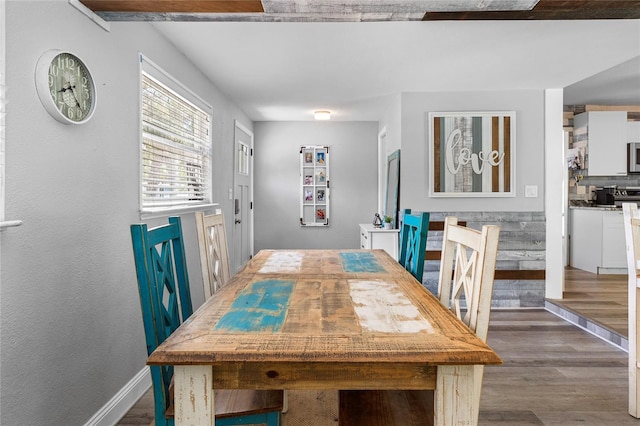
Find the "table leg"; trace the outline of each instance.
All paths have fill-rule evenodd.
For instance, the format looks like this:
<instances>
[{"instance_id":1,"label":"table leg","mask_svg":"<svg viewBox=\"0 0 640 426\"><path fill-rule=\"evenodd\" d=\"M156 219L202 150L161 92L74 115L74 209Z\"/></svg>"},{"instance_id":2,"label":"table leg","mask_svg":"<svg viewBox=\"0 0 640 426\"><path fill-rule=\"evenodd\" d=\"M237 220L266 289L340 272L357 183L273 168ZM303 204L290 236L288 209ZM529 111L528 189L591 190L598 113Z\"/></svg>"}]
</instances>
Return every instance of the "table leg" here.
<instances>
[{"instance_id":1,"label":"table leg","mask_svg":"<svg viewBox=\"0 0 640 426\"><path fill-rule=\"evenodd\" d=\"M475 370L473 365L461 365L457 366L438 366L436 387L435 394L435 426L472 426L477 424L478 413L479 405L476 401L475 392L475 385L476 377Z\"/></svg>"},{"instance_id":2,"label":"table leg","mask_svg":"<svg viewBox=\"0 0 640 426\"><path fill-rule=\"evenodd\" d=\"M188 365L174 366L174 388L175 422L175 426L194 425L198 426L203 425L215 425L214 395L212 383L213 383L213 368L210 366Z\"/></svg>"}]
</instances>

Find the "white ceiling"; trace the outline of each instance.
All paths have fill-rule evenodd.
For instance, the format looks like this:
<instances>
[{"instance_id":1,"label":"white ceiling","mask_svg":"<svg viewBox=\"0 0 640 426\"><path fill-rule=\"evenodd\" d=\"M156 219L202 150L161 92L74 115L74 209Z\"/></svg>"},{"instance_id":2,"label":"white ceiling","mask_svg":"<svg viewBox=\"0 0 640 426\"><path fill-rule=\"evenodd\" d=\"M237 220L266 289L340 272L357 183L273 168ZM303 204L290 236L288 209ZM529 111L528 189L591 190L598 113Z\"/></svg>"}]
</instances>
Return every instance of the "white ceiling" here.
<instances>
[{"instance_id":1,"label":"white ceiling","mask_svg":"<svg viewBox=\"0 0 640 426\"><path fill-rule=\"evenodd\" d=\"M333 112L332 120L379 120L386 102L382 101L386 96L403 92L502 90L561 88L572 85L564 104L604 103L603 94L591 101L580 81L611 68L622 85L632 85L622 92L624 103L640 105L640 91L637 84L640 79L640 20L574 21L465 21L389 22L156 22L152 24L187 56L219 88L255 121L311 120L314 109L328 109ZM610 99L608 104L621 104Z\"/></svg>"},{"instance_id":2,"label":"white ceiling","mask_svg":"<svg viewBox=\"0 0 640 426\"><path fill-rule=\"evenodd\" d=\"M564 93L564 103L570 105L580 105L584 104L603 105L640 105L640 56L637 57L573 84L565 88Z\"/></svg>"}]
</instances>

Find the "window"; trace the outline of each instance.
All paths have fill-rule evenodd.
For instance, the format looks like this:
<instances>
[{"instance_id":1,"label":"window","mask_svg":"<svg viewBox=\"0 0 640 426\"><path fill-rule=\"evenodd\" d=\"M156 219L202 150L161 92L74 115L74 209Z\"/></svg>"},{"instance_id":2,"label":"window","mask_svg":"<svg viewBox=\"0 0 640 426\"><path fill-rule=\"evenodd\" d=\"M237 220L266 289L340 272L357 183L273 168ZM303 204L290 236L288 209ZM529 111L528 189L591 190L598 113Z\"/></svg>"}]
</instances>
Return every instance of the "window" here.
<instances>
[{"instance_id":1,"label":"window","mask_svg":"<svg viewBox=\"0 0 640 426\"><path fill-rule=\"evenodd\" d=\"M142 212L186 207L211 203L211 108L194 94L141 55L141 182L140 195Z\"/></svg>"},{"instance_id":2,"label":"window","mask_svg":"<svg viewBox=\"0 0 640 426\"><path fill-rule=\"evenodd\" d=\"M238 141L237 145L238 145L238 161L237 174L248 175L249 167L249 147L245 144L239 141Z\"/></svg>"}]
</instances>

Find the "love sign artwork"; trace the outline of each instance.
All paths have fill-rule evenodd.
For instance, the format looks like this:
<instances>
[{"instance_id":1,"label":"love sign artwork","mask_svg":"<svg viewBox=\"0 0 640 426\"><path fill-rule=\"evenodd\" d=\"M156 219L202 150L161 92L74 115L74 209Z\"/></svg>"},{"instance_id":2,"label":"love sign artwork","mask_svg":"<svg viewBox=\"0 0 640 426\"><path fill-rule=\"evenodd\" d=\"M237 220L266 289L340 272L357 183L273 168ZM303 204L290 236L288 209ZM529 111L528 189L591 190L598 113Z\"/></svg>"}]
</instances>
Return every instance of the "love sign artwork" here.
<instances>
[{"instance_id":1,"label":"love sign artwork","mask_svg":"<svg viewBox=\"0 0 640 426\"><path fill-rule=\"evenodd\" d=\"M500 197L515 197L515 167L515 112L429 112L429 143L430 195L436 197L440 196L455 197L467 196Z\"/></svg>"}]
</instances>

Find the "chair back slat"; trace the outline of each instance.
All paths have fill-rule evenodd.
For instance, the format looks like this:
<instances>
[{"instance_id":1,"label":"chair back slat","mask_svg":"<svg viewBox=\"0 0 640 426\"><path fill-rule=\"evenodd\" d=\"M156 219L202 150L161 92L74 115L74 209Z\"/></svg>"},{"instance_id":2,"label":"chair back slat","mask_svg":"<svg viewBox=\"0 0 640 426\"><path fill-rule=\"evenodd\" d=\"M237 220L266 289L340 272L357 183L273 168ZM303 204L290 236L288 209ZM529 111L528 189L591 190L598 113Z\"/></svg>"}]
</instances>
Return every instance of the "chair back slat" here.
<instances>
[{"instance_id":1,"label":"chair back slat","mask_svg":"<svg viewBox=\"0 0 640 426\"><path fill-rule=\"evenodd\" d=\"M168 224L151 229L145 224L131 224L131 234L147 350L149 355L193 313L180 218L171 216ZM154 395L156 426L171 425L173 421L165 418L165 411L172 402L169 387L173 373L172 366L150 366Z\"/></svg>"},{"instance_id":2,"label":"chair back slat","mask_svg":"<svg viewBox=\"0 0 640 426\"><path fill-rule=\"evenodd\" d=\"M222 212L210 215L206 215L202 212L195 212L196 224L200 254L205 300L209 298L220 288L225 285L230 278L230 273L227 242L224 217Z\"/></svg>"},{"instance_id":3,"label":"chair back slat","mask_svg":"<svg viewBox=\"0 0 640 426\"><path fill-rule=\"evenodd\" d=\"M405 209L403 215L403 219L400 238L401 250L400 249L399 263L403 265L418 281L422 282L423 271L429 221L429 213L423 212L417 215L411 214L411 209Z\"/></svg>"}]
</instances>

